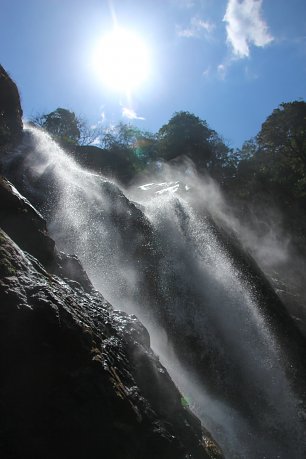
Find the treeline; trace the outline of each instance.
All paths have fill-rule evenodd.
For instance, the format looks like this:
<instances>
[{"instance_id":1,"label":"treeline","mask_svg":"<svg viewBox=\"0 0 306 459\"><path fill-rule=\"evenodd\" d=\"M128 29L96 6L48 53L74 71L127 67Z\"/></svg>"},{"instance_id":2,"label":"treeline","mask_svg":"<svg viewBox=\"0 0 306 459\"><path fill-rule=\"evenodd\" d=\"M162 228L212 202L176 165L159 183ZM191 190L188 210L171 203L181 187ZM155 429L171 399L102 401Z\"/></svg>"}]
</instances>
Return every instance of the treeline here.
<instances>
[{"instance_id":1,"label":"treeline","mask_svg":"<svg viewBox=\"0 0 306 459\"><path fill-rule=\"evenodd\" d=\"M208 126L207 122L193 114L185 111L175 113L168 123L162 126L157 133L146 132L129 124L121 123L111 129L89 128L85 121L66 109L60 108L46 115L37 117L31 121L47 131L82 164L106 175L116 178L124 184L128 184L138 174L155 168L156 164L173 162L178 163L185 156L193 161L198 172L211 175L232 198L255 202L263 199L289 207L293 204L306 209L306 104L303 100L280 104L264 122L258 135L245 142L241 149L233 149L226 145L221 136Z\"/></svg>"},{"instance_id":2,"label":"treeline","mask_svg":"<svg viewBox=\"0 0 306 459\"><path fill-rule=\"evenodd\" d=\"M129 183L135 176L149 168L154 168L154 164L162 161L166 162L175 161L184 156L191 158L200 173L207 172L214 176L222 177L221 170L230 164L233 151L226 146L221 137L202 120L193 114L183 111L174 114L168 123L161 127L157 133L151 133L140 129L130 124L120 123L113 128L104 130L100 127L89 128L85 121L78 117L74 113L62 108L59 108L49 114L38 116L31 121L36 125L43 128L58 142L67 150L71 152L81 163L107 175L112 175L125 184Z\"/></svg>"},{"instance_id":3,"label":"treeline","mask_svg":"<svg viewBox=\"0 0 306 459\"><path fill-rule=\"evenodd\" d=\"M212 176L220 185L232 204L236 205L242 218L255 211L259 217L265 220L264 209L274 208L279 209L291 234L295 234L305 248L306 238L306 103L301 100L280 104L263 123L259 132L255 137L245 142L241 149L233 149L226 145L221 136L208 126L207 122L186 111L177 112L156 134L141 130L132 125L121 123L112 129L92 128L84 120L68 110L59 108L48 114L39 115L32 120L33 124L43 128L84 166L118 180L126 186L140 174L158 172L162 163L179 163L186 156L192 159L198 172ZM20 141L22 134L22 111L17 87L0 64L0 153L11 150Z\"/></svg>"}]
</instances>

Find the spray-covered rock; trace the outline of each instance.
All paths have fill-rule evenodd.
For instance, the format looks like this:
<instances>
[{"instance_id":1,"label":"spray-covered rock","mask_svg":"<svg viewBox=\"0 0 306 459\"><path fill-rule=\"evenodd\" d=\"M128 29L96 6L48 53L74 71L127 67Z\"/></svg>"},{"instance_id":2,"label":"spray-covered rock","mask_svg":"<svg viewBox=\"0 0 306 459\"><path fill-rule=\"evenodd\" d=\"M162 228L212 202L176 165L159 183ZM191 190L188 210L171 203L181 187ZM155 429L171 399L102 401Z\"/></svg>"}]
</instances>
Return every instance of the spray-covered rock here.
<instances>
[{"instance_id":1,"label":"spray-covered rock","mask_svg":"<svg viewBox=\"0 0 306 459\"><path fill-rule=\"evenodd\" d=\"M221 458L221 453L209 434L202 429L200 422L181 402L182 397L166 371L150 348L148 332L136 318L114 310L96 290L87 291L75 280L67 278L67 269L63 266L64 278L51 274L33 255L41 254L41 262L51 261L69 264L69 258L55 251L53 242L46 232L44 220L26 200L3 178L1 184L1 198L0 226L8 231L18 245L0 228L0 359L1 365L0 402L2 415L0 422L0 457L19 459L76 457L81 459L107 457L136 459L149 458L198 459ZM73 257L72 265L77 272L80 263ZM18 228L24 228L23 237Z\"/></svg>"}]
</instances>

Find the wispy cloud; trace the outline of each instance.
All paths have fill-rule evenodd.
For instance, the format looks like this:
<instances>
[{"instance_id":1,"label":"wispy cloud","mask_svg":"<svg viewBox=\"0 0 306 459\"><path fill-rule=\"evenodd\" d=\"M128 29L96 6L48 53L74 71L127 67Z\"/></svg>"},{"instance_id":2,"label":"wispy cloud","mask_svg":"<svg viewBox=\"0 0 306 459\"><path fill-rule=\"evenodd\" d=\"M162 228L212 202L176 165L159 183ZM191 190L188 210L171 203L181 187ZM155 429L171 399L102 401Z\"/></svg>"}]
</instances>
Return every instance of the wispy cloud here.
<instances>
[{"instance_id":1,"label":"wispy cloud","mask_svg":"<svg viewBox=\"0 0 306 459\"><path fill-rule=\"evenodd\" d=\"M172 5L180 8L185 8L189 9L195 6L195 0L172 0L172 2L170 3L174 4Z\"/></svg>"},{"instance_id":2,"label":"wispy cloud","mask_svg":"<svg viewBox=\"0 0 306 459\"><path fill-rule=\"evenodd\" d=\"M211 67L209 66L207 67L203 70L202 75L203 77L208 78L210 75L211 71Z\"/></svg>"},{"instance_id":3,"label":"wispy cloud","mask_svg":"<svg viewBox=\"0 0 306 459\"><path fill-rule=\"evenodd\" d=\"M227 72L227 70L228 66L224 63L220 64L219 64L217 68L217 72L220 79L223 80L225 79Z\"/></svg>"},{"instance_id":4,"label":"wispy cloud","mask_svg":"<svg viewBox=\"0 0 306 459\"><path fill-rule=\"evenodd\" d=\"M223 20L227 23L226 27L227 35L227 42L231 45L234 55L239 58L244 58L250 56L250 45L252 44L258 47L264 47L273 41L273 37L268 30L268 26L263 19L261 14L262 0L228 0L226 12Z\"/></svg>"},{"instance_id":5,"label":"wispy cloud","mask_svg":"<svg viewBox=\"0 0 306 459\"><path fill-rule=\"evenodd\" d=\"M100 114L100 119L97 121L98 122L90 126L90 129L94 130L95 129L99 128L104 123L106 119L106 115L104 111L103 110Z\"/></svg>"},{"instance_id":6,"label":"wispy cloud","mask_svg":"<svg viewBox=\"0 0 306 459\"><path fill-rule=\"evenodd\" d=\"M145 120L145 118L137 115L137 114L133 109L126 107L122 107L122 116L131 120Z\"/></svg>"},{"instance_id":7,"label":"wispy cloud","mask_svg":"<svg viewBox=\"0 0 306 459\"><path fill-rule=\"evenodd\" d=\"M183 28L178 26L177 29L177 33L180 37L189 38L199 38L204 35L208 35L214 30L215 26L214 24L209 21L204 20L199 17L199 16L195 16L191 18L189 25L185 28Z\"/></svg>"},{"instance_id":8,"label":"wispy cloud","mask_svg":"<svg viewBox=\"0 0 306 459\"><path fill-rule=\"evenodd\" d=\"M260 78L259 74L253 70L247 65L245 68L245 76L247 80L251 81L258 80L256 79Z\"/></svg>"}]
</instances>

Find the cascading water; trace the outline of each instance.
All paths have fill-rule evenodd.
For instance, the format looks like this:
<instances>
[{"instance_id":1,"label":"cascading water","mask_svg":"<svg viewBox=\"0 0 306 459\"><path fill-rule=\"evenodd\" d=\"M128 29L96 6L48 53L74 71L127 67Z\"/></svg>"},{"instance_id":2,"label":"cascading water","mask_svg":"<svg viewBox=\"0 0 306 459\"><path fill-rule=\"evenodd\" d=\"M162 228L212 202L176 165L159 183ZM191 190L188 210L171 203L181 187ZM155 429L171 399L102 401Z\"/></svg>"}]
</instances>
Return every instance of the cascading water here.
<instances>
[{"instance_id":1,"label":"cascading water","mask_svg":"<svg viewBox=\"0 0 306 459\"><path fill-rule=\"evenodd\" d=\"M219 443L227 458L303 458L306 453L302 415L301 394L295 380L301 377L287 349L288 337L281 336L275 314L269 315L269 304L264 305L260 293L263 284L244 272L245 266L235 261L235 251L228 250L229 245L208 212L197 207L187 193L179 194L179 183L144 186L140 204L130 201L116 185L81 168L43 132L30 128L25 131L23 144L5 159L7 175L22 161L22 174L19 178L24 194L37 203L48 221L49 230L59 248L78 255L93 283L115 307L138 315L150 331L153 348L158 352L173 378L186 396L190 405ZM237 249L237 259L242 253Z\"/></svg>"}]
</instances>

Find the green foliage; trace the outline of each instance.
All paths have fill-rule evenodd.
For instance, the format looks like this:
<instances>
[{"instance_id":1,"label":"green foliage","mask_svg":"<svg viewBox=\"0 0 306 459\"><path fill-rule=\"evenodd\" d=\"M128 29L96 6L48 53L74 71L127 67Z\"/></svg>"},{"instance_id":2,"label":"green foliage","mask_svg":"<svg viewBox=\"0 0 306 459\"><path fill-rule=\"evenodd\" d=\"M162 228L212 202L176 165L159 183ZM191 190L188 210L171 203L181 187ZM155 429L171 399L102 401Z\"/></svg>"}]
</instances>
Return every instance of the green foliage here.
<instances>
[{"instance_id":1,"label":"green foliage","mask_svg":"<svg viewBox=\"0 0 306 459\"><path fill-rule=\"evenodd\" d=\"M68 110L60 108L46 115L36 118L36 123L45 129L64 146L71 149L79 145L88 145L99 142L103 149L98 149L94 156L103 155L104 159L91 161L91 164L100 164L99 170L108 172L126 183L157 160L170 161L185 155L192 159L198 172L207 172L225 188L240 197L249 199L266 194L274 195L279 201L306 200L306 103L300 100L288 103L282 103L264 122L258 135L243 144L242 148L235 151L231 150L217 133L209 127L207 123L195 115L186 111L176 112L168 122L160 128L157 134L146 132L130 124L120 123L116 126L103 132L88 128L86 122ZM93 155L87 151L88 156Z\"/></svg>"},{"instance_id":2,"label":"green foliage","mask_svg":"<svg viewBox=\"0 0 306 459\"><path fill-rule=\"evenodd\" d=\"M291 202L302 203L306 201L306 103L301 100L288 103L283 103L276 109L271 114L262 125L261 130L255 138L245 142L241 150L237 152L239 159L237 166L236 189L241 197L257 199L264 195L268 196L282 204L290 205Z\"/></svg>"},{"instance_id":3,"label":"green foliage","mask_svg":"<svg viewBox=\"0 0 306 459\"><path fill-rule=\"evenodd\" d=\"M306 197L306 103L302 101L296 101L288 103L282 103L267 119L263 124L260 132L257 137L258 149L258 158L260 162L261 171L271 182L279 184L285 188L288 193L290 187L290 194L296 198Z\"/></svg>"},{"instance_id":4,"label":"green foliage","mask_svg":"<svg viewBox=\"0 0 306 459\"><path fill-rule=\"evenodd\" d=\"M144 157L148 158L153 147L156 141L156 137L152 134L148 132L145 132L134 126L130 124L120 123L112 129L110 129L106 132L103 137L103 144L104 148L111 149L115 147L120 148L124 148L132 150L137 157L140 158Z\"/></svg>"},{"instance_id":5,"label":"green foliage","mask_svg":"<svg viewBox=\"0 0 306 459\"><path fill-rule=\"evenodd\" d=\"M76 153L76 147L89 145L94 141L95 145L101 145L100 153L105 156L105 160L81 161L83 163L100 164L107 164L107 172L113 172L115 176L122 178L126 181L142 171L150 164L160 159L168 161L183 155L187 156L193 160L199 171L208 171L216 178L223 180L224 176L233 174L232 153L224 143L220 136L213 130L208 127L207 122L188 112L178 112L155 134L140 129L130 124L120 123L116 126L104 131L88 128L87 123L74 113L62 108L58 108L49 114L38 116L31 121L44 129L58 142L64 147L72 151L80 158L80 150Z\"/></svg>"},{"instance_id":6,"label":"green foliage","mask_svg":"<svg viewBox=\"0 0 306 459\"><path fill-rule=\"evenodd\" d=\"M127 175L131 177L137 173L141 172L145 168L147 164L154 156L154 151L156 147L156 137L152 134L148 132L145 132L130 124L119 123L119 124L105 133L103 137L103 147L107 150L113 153L114 157L119 157L123 161L124 159Z\"/></svg>"},{"instance_id":7,"label":"green foliage","mask_svg":"<svg viewBox=\"0 0 306 459\"><path fill-rule=\"evenodd\" d=\"M158 153L161 158L168 161L182 155L186 155L195 161L199 165L205 168L212 157L212 152L210 146L210 140L213 135L214 131L208 128L207 123L191 113L185 111L181 111L174 114L168 123L162 126L158 132L158 139L159 143L158 148Z\"/></svg>"},{"instance_id":8,"label":"green foliage","mask_svg":"<svg viewBox=\"0 0 306 459\"><path fill-rule=\"evenodd\" d=\"M126 174L130 176L134 175L137 171L138 167L138 158L134 151L137 140L138 130L130 124L119 123L117 126L109 130L104 134L103 139L103 144L104 148L113 154L113 156L120 160L121 163L124 164Z\"/></svg>"},{"instance_id":9,"label":"green foliage","mask_svg":"<svg viewBox=\"0 0 306 459\"><path fill-rule=\"evenodd\" d=\"M221 137L213 130L209 128L206 122L195 115L186 111L182 111L174 114L170 121L161 128L158 133L158 142L156 152L159 158L168 161L183 156L189 157L194 163L198 171L203 172L209 172L213 177L218 179L222 182L226 175L232 174L231 151L224 143Z\"/></svg>"},{"instance_id":10,"label":"green foliage","mask_svg":"<svg viewBox=\"0 0 306 459\"><path fill-rule=\"evenodd\" d=\"M75 113L63 108L57 108L56 110L48 114L41 117L40 126L44 129L56 140L61 144L68 145L75 145L78 143L80 136L80 131L78 125L78 121Z\"/></svg>"},{"instance_id":11,"label":"green foliage","mask_svg":"<svg viewBox=\"0 0 306 459\"><path fill-rule=\"evenodd\" d=\"M277 154L284 154L293 158L300 158L302 162L306 161L305 151L306 145L306 103L303 101L295 101L288 103L283 103L276 109L272 113L263 124L260 132L257 137L257 141L260 149L271 153L271 149Z\"/></svg>"},{"instance_id":12,"label":"green foliage","mask_svg":"<svg viewBox=\"0 0 306 459\"><path fill-rule=\"evenodd\" d=\"M92 143L96 143L102 138L102 132L100 127L89 127L86 121L81 117L76 115L75 113L63 108L57 108L56 110L48 114L38 115L31 120L33 124L42 128L48 132L60 145L67 149L71 150L77 145L91 145Z\"/></svg>"}]
</instances>

